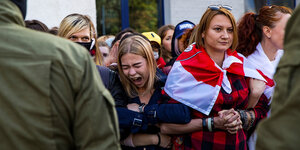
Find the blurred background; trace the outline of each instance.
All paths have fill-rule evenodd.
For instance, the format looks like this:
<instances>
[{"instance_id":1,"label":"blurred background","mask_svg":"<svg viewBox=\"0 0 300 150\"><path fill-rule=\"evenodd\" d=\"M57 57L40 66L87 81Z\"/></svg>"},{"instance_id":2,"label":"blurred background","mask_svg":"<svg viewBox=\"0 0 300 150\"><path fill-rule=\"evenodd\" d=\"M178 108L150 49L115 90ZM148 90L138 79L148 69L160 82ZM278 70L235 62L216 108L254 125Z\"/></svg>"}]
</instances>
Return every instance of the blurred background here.
<instances>
[{"instance_id":1,"label":"blurred background","mask_svg":"<svg viewBox=\"0 0 300 150\"><path fill-rule=\"evenodd\" d=\"M197 24L199 21L202 15L209 5L218 4L225 5L229 5L233 8L232 12L237 20L246 12L250 11L255 12L264 5L282 5L294 9L300 1L300 0L74 0L70 1L56 0L28 0L28 10L26 20L35 19L42 21L50 28L55 26L59 26L60 21L69 14L74 13L79 13L89 15L97 27L99 37L102 35L112 34L114 35L125 28L130 27L140 32L148 31L152 31L156 32L159 27L166 24L171 24L175 25L184 20L189 20Z\"/></svg>"}]
</instances>

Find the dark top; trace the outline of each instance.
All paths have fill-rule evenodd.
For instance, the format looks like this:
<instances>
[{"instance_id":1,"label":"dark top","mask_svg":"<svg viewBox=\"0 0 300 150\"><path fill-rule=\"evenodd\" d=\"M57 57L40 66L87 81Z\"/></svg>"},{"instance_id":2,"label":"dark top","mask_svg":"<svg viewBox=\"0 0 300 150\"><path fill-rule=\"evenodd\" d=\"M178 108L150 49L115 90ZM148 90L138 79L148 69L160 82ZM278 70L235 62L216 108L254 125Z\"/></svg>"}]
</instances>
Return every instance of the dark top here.
<instances>
[{"instance_id":1,"label":"dark top","mask_svg":"<svg viewBox=\"0 0 300 150\"><path fill-rule=\"evenodd\" d=\"M227 131L216 129L212 132L205 130L203 130L180 136L173 140L173 146L177 149L239 149L247 149L246 137L255 127L258 121L266 117L269 107L268 103L269 101L264 94L263 94L254 109L255 113L255 120L252 128L248 131L240 129L236 134L231 134ZM218 112L222 110L227 109L233 108L236 110L244 110L247 108L248 100L249 89L248 84L248 78L228 73L228 79L232 86L232 91L230 94L225 92L225 91L222 87L216 101L209 116L207 116L195 110L191 110L192 118L203 118L214 117L218 116Z\"/></svg>"},{"instance_id":2,"label":"dark top","mask_svg":"<svg viewBox=\"0 0 300 150\"><path fill-rule=\"evenodd\" d=\"M114 71L108 68L103 66L98 66L97 64L97 68L100 75L103 83L105 86L109 91L113 97L115 101L116 107L119 107L126 106L128 102L128 98L126 94L125 95L125 90L124 90L119 78L118 74Z\"/></svg>"},{"instance_id":3,"label":"dark top","mask_svg":"<svg viewBox=\"0 0 300 150\"><path fill-rule=\"evenodd\" d=\"M176 123L181 124L188 123L191 119L190 115L190 111L188 107L182 104L166 104L170 98L167 96L161 93L163 87L157 86L153 94L150 99L149 103L144 107L144 113L135 112L123 107L118 107L117 109L121 138L121 140L126 138L130 133L147 133L154 134L159 132L159 128L156 127L155 124L164 122L165 123ZM148 145L150 146L133 147L129 147L123 146L123 149L128 149L135 150L144 149L144 148L153 150L164 149L155 145ZM141 104L139 97L129 99L129 103L134 103ZM158 86L162 84L157 84Z\"/></svg>"}]
</instances>

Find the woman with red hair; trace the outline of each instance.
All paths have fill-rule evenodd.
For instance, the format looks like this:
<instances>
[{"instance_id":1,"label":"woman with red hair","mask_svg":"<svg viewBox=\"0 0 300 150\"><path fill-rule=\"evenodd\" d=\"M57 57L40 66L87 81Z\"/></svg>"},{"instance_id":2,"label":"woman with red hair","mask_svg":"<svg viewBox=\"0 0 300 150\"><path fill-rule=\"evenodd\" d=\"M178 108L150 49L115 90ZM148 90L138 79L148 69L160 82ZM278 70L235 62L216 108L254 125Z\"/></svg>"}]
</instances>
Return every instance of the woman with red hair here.
<instances>
[{"instance_id":1,"label":"woman with red hair","mask_svg":"<svg viewBox=\"0 0 300 150\"><path fill-rule=\"evenodd\" d=\"M286 24L292 13L292 9L282 6L271 5L273 6L265 6L261 8L258 14L252 13L247 13L243 16L239 22L238 26L239 44L237 48L237 51L247 57L247 58L255 68L266 80L266 84L264 94L270 100L274 90L275 84L273 80L273 76L280 59L283 54L283 45L285 29ZM256 134L253 134L248 141L248 145L250 150L255 148ZM248 107L254 107L258 101L258 99L254 100L256 101L249 100Z\"/></svg>"}]
</instances>

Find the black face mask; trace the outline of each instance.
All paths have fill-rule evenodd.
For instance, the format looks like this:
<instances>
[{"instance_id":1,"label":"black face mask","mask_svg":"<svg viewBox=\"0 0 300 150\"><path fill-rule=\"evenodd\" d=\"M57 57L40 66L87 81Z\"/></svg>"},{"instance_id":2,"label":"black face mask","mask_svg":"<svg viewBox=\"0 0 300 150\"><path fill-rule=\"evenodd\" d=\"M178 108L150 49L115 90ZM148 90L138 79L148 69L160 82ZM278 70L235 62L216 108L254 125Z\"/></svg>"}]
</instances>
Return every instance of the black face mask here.
<instances>
[{"instance_id":1,"label":"black face mask","mask_svg":"<svg viewBox=\"0 0 300 150\"><path fill-rule=\"evenodd\" d=\"M94 56L96 52L95 48L95 44L93 43L93 39L91 42L75 42L86 48L89 52L91 56Z\"/></svg>"},{"instance_id":2,"label":"black face mask","mask_svg":"<svg viewBox=\"0 0 300 150\"><path fill-rule=\"evenodd\" d=\"M23 16L23 19L25 19L27 10L27 0L10 0L17 5L21 11Z\"/></svg>"},{"instance_id":3,"label":"black face mask","mask_svg":"<svg viewBox=\"0 0 300 150\"><path fill-rule=\"evenodd\" d=\"M88 50L90 50L91 49L92 41L90 42L75 42L77 43L84 47Z\"/></svg>"}]
</instances>

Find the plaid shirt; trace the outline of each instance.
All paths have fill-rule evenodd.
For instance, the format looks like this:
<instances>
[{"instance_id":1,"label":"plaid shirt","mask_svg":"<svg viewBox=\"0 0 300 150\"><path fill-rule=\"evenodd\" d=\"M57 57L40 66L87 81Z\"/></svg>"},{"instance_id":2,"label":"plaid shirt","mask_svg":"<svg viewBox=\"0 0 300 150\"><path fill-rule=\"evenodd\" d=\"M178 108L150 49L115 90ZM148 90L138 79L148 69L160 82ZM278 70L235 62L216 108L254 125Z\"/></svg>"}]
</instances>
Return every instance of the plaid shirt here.
<instances>
[{"instance_id":1,"label":"plaid shirt","mask_svg":"<svg viewBox=\"0 0 300 150\"><path fill-rule=\"evenodd\" d=\"M236 134L231 134L226 131L216 129L212 132L206 131L200 131L185 135L175 137L173 141L173 148L180 150L182 149L189 150L193 149L198 150L209 150L213 149L222 150L230 150L234 149L243 150L247 149L246 140L247 133L243 130L239 130ZM211 112L209 116L205 116L205 115L193 109L192 116L194 118L203 118L214 117L218 116L218 112L222 110L227 109L234 108L235 110L240 109L246 109L248 101L249 88L248 87L248 82L244 77L228 73L228 78L232 86L232 93L228 94L222 89L221 90ZM254 126L258 123L257 122L263 118L265 118L269 109L269 104L268 106L269 101L263 94L258 103L254 109L255 113L255 117Z\"/></svg>"}]
</instances>

